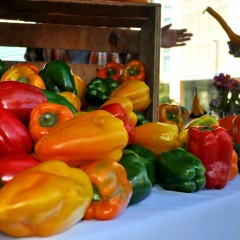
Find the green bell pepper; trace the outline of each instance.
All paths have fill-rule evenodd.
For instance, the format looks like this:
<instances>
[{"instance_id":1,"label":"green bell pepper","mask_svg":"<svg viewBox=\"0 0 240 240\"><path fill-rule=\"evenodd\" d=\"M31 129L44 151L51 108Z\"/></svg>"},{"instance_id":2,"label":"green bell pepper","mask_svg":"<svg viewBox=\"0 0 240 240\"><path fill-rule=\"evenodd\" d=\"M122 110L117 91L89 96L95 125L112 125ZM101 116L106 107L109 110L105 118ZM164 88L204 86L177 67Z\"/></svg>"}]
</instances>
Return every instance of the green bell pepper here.
<instances>
[{"instance_id":1,"label":"green bell pepper","mask_svg":"<svg viewBox=\"0 0 240 240\"><path fill-rule=\"evenodd\" d=\"M156 183L155 171L155 167L154 165L157 158L156 154L154 153L150 150L142 146L135 144L131 144L129 145L125 148L131 150L135 153L140 157L140 162L145 165L147 171L148 177L150 180L152 184L152 185Z\"/></svg>"},{"instance_id":2,"label":"green bell pepper","mask_svg":"<svg viewBox=\"0 0 240 240\"><path fill-rule=\"evenodd\" d=\"M57 93L63 92L64 91L68 91L77 94L76 88L75 87L74 76L68 64L63 61L59 60L55 61L51 61L46 63L44 67L40 70L39 74L40 76L43 80L45 84L47 90Z\"/></svg>"},{"instance_id":3,"label":"green bell pepper","mask_svg":"<svg viewBox=\"0 0 240 240\"><path fill-rule=\"evenodd\" d=\"M129 205L132 205L138 203L143 200L147 198L151 193L152 189L152 185L147 173L146 167L141 163L140 158L137 154L130 150L126 149L123 150L123 155L119 162L125 169L127 173L127 177L131 184L133 189L133 193L129 203Z\"/></svg>"},{"instance_id":4,"label":"green bell pepper","mask_svg":"<svg viewBox=\"0 0 240 240\"><path fill-rule=\"evenodd\" d=\"M8 68L6 64L3 60L0 59L0 78L3 74Z\"/></svg>"},{"instance_id":5,"label":"green bell pepper","mask_svg":"<svg viewBox=\"0 0 240 240\"><path fill-rule=\"evenodd\" d=\"M110 78L104 79L99 77L95 77L87 84L86 91L86 98L89 103L93 105L97 105L99 106L101 105L108 100L113 90L114 91L119 85L120 84L116 81Z\"/></svg>"},{"instance_id":6,"label":"green bell pepper","mask_svg":"<svg viewBox=\"0 0 240 240\"><path fill-rule=\"evenodd\" d=\"M49 91L44 89L42 89L43 92L45 96L46 97L48 102L58 104L64 105L68 107L74 114L75 112L76 114L77 110L74 105L65 98L62 96L54 92Z\"/></svg>"},{"instance_id":7,"label":"green bell pepper","mask_svg":"<svg viewBox=\"0 0 240 240\"><path fill-rule=\"evenodd\" d=\"M156 177L159 184L162 188L169 190L189 193L193 192L198 191L204 188L206 181L205 172L206 170L201 160L191 153L181 148L177 148L170 151L162 153L156 161Z\"/></svg>"},{"instance_id":8,"label":"green bell pepper","mask_svg":"<svg viewBox=\"0 0 240 240\"><path fill-rule=\"evenodd\" d=\"M145 123L149 122L149 121L144 115L141 111L134 111L135 115L136 113L137 118L137 122L136 126L138 126Z\"/></svg>"}]
</instances>

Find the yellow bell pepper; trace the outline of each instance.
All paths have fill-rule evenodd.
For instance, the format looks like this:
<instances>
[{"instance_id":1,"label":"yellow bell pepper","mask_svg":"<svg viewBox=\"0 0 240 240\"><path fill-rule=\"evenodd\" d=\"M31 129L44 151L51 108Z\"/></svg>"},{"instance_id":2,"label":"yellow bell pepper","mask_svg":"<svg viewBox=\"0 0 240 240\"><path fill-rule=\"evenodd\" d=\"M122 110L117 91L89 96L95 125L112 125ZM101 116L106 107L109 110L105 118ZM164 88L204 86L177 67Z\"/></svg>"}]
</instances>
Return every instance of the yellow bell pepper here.
<instances>
[{"instance_id":1,"label":"yellow bell pepper","mask_svg":"<svg viewBox=\"0 0 240 240\"><path fill-rule=\"evenodd\" d=\"M176 141L176 148L180 148L184 146L184 144L188 143L187 142L187 139L188 129L182 129L178 134Z\"/></svg>"},{"instance_id":2,"label":"yellow bell pepper","mask_svg":"<svg viewBox=\"0 0 240 240\"><path fill-rule=\"evenodd\" d=\"M17 81L22 82L36 86L42 89L46 89L45 83L44 82L42 78L36 73L30 67L22 65L16 65L9 69L4 72L4 73L1 77L1 82L6 81Z\"/></svg>"},{"instance_id":3,"label":"yellow bell pepper","mask_svg":"<svg viewBox=\"0 0 240 240\"><path fill-rule=\"evenodd\" d=\"M132 101L133 105L133 110L136 111L145 111L149 106L151 102L150 92L150 88L149 87L144 81L134 80L129 80L127 81L122 83L111 93L110 98L118 96L123 96L128 98Z\"/></svg>"},{"instance_id":4,"label":"yellow bell pepper","mask_svg":"<svg viewBox=\"0 0 240 240\"><path fill-rule=\"evenodd\" d=\"M122 121L106 111L102 110L96 110L94 111L77 115L73 118L52 129L51 132L37 141L34 148L36 156L40 161L47 161L53 159L59 160L64 162L71 166L79 167L97 161L105 160L106 161L119 161L122 156L122 151L126 146L128 142L128 134Z\"/></svg>"},{"instance_id":5,"label":"yellow bell pepper","mask_svg":"<svg viewBox=\"0 0 240 240\"><path fill-rule=\"evenodd\" d=\"M73 73L75 86L77 92L77 96L78 96L81 102L81 106L85 108L88 104L86 98L86 86L87 86L86 82L83 81L78 75L74 74Z\"/></svg>"},{"instance_id":6,"label":"yellow bell pepper","mask_svg":"<svg viewBox=\"0 0 240 240\"><path fill-rule=\"evenodd\" d=\"M218 119L214 116L208 115L204 115L198 118L194 119L186 124L184 128L184 129L188 129L193 126L205 126L207 127L213 125L219 126L219 124Z\"/></svg>"},{"instance_id":7,"label":"yellow bell pepper","mask_svg":"<svg viewBox=\"0 0 240 240\"><path fill-rule=\"evenodd\" d=\"M135 127L135 133L134 144L137 144L146 148L152 151L158 156L165 152L175 148L177 138L179 130L177 126L169 123L155 122L149 122Z\"/></svg>"},{"instance_id":8,"label":"yellow bell pepper","mask_svg":"<svg viewBox=\"0 0 240 240\"><path fill-rule=\"evenodd\" d=\"M80 99L77 95L72 92L66 91L62 91L64 92L57 93L67 99L70 103L72 103L74 107L75 107L78 112L80 111L81 107L81 103Z\"/></svg>"},{"instance_id":9,"label":"yellow bell pepper","mask_svg":"<svg viewBox=\"0 0 240 240\"><path fill-rule=\"evenodd\" d=\"M133 105L132 101L128 98L123 96L115 96L117 97L113 97L106 101L102 106L103 106L114 103L120 103L126 112L130 119L131 125L134 126L137 124L137 116L133 111Z\"/></svg>"},{"instance_id":10,"label":"yellow bell pepper","mask_svg":"<svg viewBox=\"0 0 240 240\"><path fill-rule=\"evenodd\" d=\"M71 168L64 163L59 161L48 161L31 168L17 175L10 181L0 189L0 231L8 235L15 237L22 237L39 236L44 237L56 234L66 230L82 219L86 212L92 201L93 193L92 185L89 176L84 172L77 168Z\"/></svg>"}]
</instances>

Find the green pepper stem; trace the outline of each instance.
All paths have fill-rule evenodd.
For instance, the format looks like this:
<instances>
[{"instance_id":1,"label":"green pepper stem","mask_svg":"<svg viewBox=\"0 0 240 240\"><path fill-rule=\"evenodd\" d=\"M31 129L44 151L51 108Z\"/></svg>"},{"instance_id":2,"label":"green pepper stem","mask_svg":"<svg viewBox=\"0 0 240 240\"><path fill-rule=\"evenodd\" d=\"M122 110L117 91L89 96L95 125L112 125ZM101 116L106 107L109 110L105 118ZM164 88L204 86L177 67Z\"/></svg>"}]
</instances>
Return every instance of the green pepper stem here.
<instances>
[{"instance_id":1,"label":"green pepper stem","mask_svg":"<svg viewBox=\"0 0 240 240\"><path fill-rule=\"evenodd\" d=\"M56 125L56 124L58 121L58 117L56 115L49 112L46 113L40 116L39 121L40 125L43 127L51 127L55 125Z\"/></svg>"}]
</instances>

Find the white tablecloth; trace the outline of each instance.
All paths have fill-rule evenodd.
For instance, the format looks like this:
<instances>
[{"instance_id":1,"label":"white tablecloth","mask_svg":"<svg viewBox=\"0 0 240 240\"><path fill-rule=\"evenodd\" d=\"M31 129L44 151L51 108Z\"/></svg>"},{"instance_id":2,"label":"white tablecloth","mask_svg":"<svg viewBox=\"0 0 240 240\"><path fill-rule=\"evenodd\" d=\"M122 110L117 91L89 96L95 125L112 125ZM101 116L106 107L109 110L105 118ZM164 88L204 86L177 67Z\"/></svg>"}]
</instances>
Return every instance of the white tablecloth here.
<instances>
[{"instance_id":1,"label":"white tablecloth","mask_svg":"<svg viewBox=\"0 0 240 240\"><path fill-rule=\"evenodd\" d=\"M198 192L190 194L164 190L159 187L154 187L151 195L146 199L140 203L133 206L128 207L124 213L116 219L109 221L82 221L75 225L70 229L60 234L45 238L31 237L33 238L19 238L23 240L80 240L156 240L240 240L240 174L236 179L231 182L222 190L202 190ZM0 234L0 239L5 240L14 239Z\"/></svg>"}]
</instances>

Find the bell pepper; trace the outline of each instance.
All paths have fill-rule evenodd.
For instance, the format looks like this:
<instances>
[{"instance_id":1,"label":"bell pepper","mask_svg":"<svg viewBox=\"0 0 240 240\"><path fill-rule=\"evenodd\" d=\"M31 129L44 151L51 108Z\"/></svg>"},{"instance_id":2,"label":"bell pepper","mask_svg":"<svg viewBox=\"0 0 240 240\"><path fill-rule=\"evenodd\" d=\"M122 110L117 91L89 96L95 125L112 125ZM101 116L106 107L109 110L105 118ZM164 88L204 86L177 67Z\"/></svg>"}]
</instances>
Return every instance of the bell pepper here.
<instances>
[{"instance_id":1,"label":"bell pepper","mask_svg":"<svg viewBox=\"0 0 240 240\"><path fill-rule=\"evenodd\" d=\"M104 78L109 78L113 79L118 82L121 82L121 79L122 71L124 67L122 64L116 62L110 61L112 62L108 62L103 68L98 70L97 73L97 77Z\"/></svg>"},{"instance_id":2,"label":"bell pepper","mask_svg":"<svg viewBox=\"0 0 240 240\"><path fill-rule=\"evenodd\" d=\"M41 103L46 102L47 102L47 99L40 88L37 87L32 85L14 81L7 81L3 82L0 82L0 107L3 107L12 111L25 125L26 126L28 126L30 115L32 108Z\"/></svg>"},{"instance_id":3,"label":"bell pepper","mask_svg":"<svg viewBox=\"0 0 240 240\"><path fill-rule=\"evenodd\" d=\"M89 177L93 187L93 198L90 206L84 216L85 220L95 219L100 220L110 220L115 218L122 214L128 205L133 192L131 184L128 179L126 172L122 165L116 162L111 162L104 161L100 162L95 162L86 167L84 171L86 172Z\"/></svg>"},{"instance_id":4,"label":"bell pepper","mask_svg":"<svg viewBox=\"0 0 240 240\"><path fill-rule=\"evenodd\" d=\"M181 148L176 148L169 151L162 153L156 161L156 175L159 185L165 189L174 191L185 192L190 193L198 191L203 189L206 183L206 179L205 174L206 170L201 160L191 153Z\"/></svg>"},{"instance_id":5,"label":"bell pepper","mask_svg":"<svg viewBox=\"0 0 240 240\"><path fill-rule=\"evenodd\" d=\"M67 230L82 219L91 203L93 195L92 185L88 176L85 172L77 168L72 168L59 161L50 161L48 162L40 163L36 166L32 167L17 175L0 189L0 231L8 235L15 237L27 237L36 236L45 237L54 235Z\"/></svg>"},{"instance_id":6,"label":"bell pepper","mask_svg":"<svg viewBox=\"0 0 240 240\"><path fill-rule=\"evenodd\" d=\"M53 128L48 134L37 141L35 145L35 153L39 161L47 161L52 159L56 159L67 163L68 165L77 167L92 163L96 161L102 161L104 160L112 162L118 162L122 155L122 149L125 148L128 142L128 134L121 120L115 117L107 111L99 110L77 115L73 118Z\"/></svg>"},{"instance_id":7,"label":"bell pepper","mask_svg":"<svg viewBox=\"0 0 240 240\"><path fill-rule=\"evenodd\" d=\"M50 132L52 128L74 117L74 115L72 111L67 107L63 105L51 103L43 103L34 107L31 112L29 126L28 128L34 142L37 142L40 138L44 136Z\"/></svg>"},{"instance_id":8,"label":"bell pepper","mask_svg":"<svg viewBox=\"0 0 240 240\"><path fill-rule=\"evenodd\" d=\"M238 168L238 172L240 172L240 159L239 161L240 157L240 144L234 143L233 144L233 148L235 151L238 157L238 163L237 161Z\"/></svg>"},{"instance_id":9,"label":"bell pepper","mask_svg":"<svg viewBox=\"0 0 240 240\"><path fill-rule=\"evenodd\" d=\"M234 143L236 143L240 144L240 116L235 116L232 122L232 139Z\"/></svg>"},{"instance_id":10,"label":"bell pepper","mask_svg":"<svg viewBox=\"0 0 240 240\"><path fill-rule=\"evenodd\" d=\"M12 68L18 66L26 66L33 70L35 72L33 73L39 74L40 70L40 69L36 64L28 62L19 62L21 63L17 63L12 66Z\"/></svg>"},{"instance_id":11,"label":"bell pepper","mask_svg":"<svg viewBox=\"0 0 240 240\"><path fill-rule=\"evenodd\" d=\"M30 153L31 152L33 148L33 144L30 133L23 123L19 120L13 112L7 109L0 107L0 156L4 156L14 154L26 153Z\"/></svg>"},{"instance_id":12,"label":"bell pepper","mask_svg":"<svg viewBox=\"0 0 240 240\"><path fill-rule=\"evenodd\" d=\"M134 59L132 60L130 60L127 64L126 62L125 66L122 71L122 80L123 82L127 81L132 80L146 81L146 68L144 63L138 60Z\"/></svg>"},{"instance_id":13,"label":"bell pepper","mask_svg":"<svg viewBox=\"0 0 240 240\"><path fill-rule=\"evenodd\" d=\"M191 127L188 131L187 150L192 153L202 161L206 169L206 174L205 172L206 180L206 184L205 188L209 189L210 188L223 189L227 184L231 168L233 144L230 137L225 129L221 127L217 126L213 126L207 127L202 126L198 127Z\"/></svg>"},{"instance_id":14,"label":"bell pepper","mask_svg":"<svg viewBox=\"0 0 240 240\"><path fill-rule=\"evenodd\" d=\"M188 129L193 126L203 126L207 127L212 125L219 126L219 124L218 120L215 116L209 115L204 115L198 118L194 119L186 124L184 128L184 129Z\"/></svg>"},{"instance_id":15,"label":"bell pepper","mask_svg":"<svg viewBox=\"0 0 240 240\"><path fill-rule=\"evenodd\" d=\"M173 124L157 122L149 122L135 127L135 135L134 142L132 143L139 145L148 149L155 153L158 156L162 153L170 150L174 148L176 143L176 141L178 134L178 130L177 126L173 125Z\"/></svg>"},{"instance_id":16,"label":"bell pepper","mask_svg":"<svg viewBox=\"0 0 240 240\"><path fill-rule=\"evenodd\" d=\"M77 110L73 104L68 100L64 97L54 92L53 92L46 90L42 90L43 93L47 100L47 102L51 103L60 104L68 107L73 113L77 113Z\"/></svg>"},{"instance_id":17,"label":"bell pepper","mask_svg":"<svg viewBox=\"0 0 240 240\"><path fill-rule=\"evenodd\" d=\"M239 159L236 151L234 150L236 149L233 149L232 156L232 160L230 172L228 181L233 181L231 180L235 179L238 174L239 171L238 164Z\"/></svg>"},{"instance_id":18,"label":"bell pepper","mask_svg":"<svg viewBox=\"0 0 240 240\"><path fill-rule=\"evenodd\" d=\"M129 137L128 141L128 145L132 143L134 140L135 135L135 131L134 126L131 125L130 119L126 112L120 103L114 103L106 105L105 105L99 108L99 110L104 110L110 113L114 116L118 118L122 121L127 132Z\"/></svg>"},{"instance_id":19,"label":"bell pepper","mask_svg":"<svg viewBox=\"0 0 240 240\"><path fill-rule=\"evenodd\" d=\"M150 122L144 115L143 112L139 111L135 111L135 113L137 116L137 121L136 126L142 125L142 124Z\"/></svg>"},{"instance_id":20,"label":"bell pepper","mask_svg":"<svg viewBox=\"0 0 240 240\"><path fill-rule=\"evenodd\" d=\"M67 91L62 91L64 92L60 92L59 95L63 96L65 98L75 107L78 112L80 111L81 107L81 102L78 96L75 94L71 92Z\"/></svg>"},{"instance_id":21,"label":"bell pepper","mask_svg":"<svg viewBox=\"0 0 240 240\"><path fill-rule=\"evenodd\" d=\"M77 94L76 88L75 87L74 76L69 66L66 62L59 60L55 60L57 61L50 61L46 63L39 73L40 76L43 80L45 84L47 90L57 93L64 91L69 91L75 93L73 94Z\"/></svg>"},{"instance_id":22,"label":"bell pepper","mask_svg":"<svg viewBox=\"0 0 240 240\"><path fill-rule=\"evenodd\" d=\"M185 150L187 142L188 129L182 129L178 134L176 141L176 146L174 147L179 148L184 148Z\"/></svg>"},{"instance_id":23,"label":"bell pepper","mask_svg":"<svg viewBox=\"0 0 240 240\"><path fill-rule=\"evenodd\" d=\"M128 98L123 96L119 96L115 97L112 97L108 100L101 106L103 106L113 103L120 103L126 112L130 119L131 124L134 126L137 124L137 116L133 111L133 105L132 101Z\"/></svg>"},{"instance_id":24,"label":"bell pepper","mask_svg":"<svg viewBox=\"0 0 240 240\"><path fill-rule=\"evenodd\" d=\"M127 177L131 184L133 189L133 193L130 200L129 205L132 205L138 203L143 200L145 199L151 194L152 190L152 185L147 172L145 165L141 163L140 158L137 154L130 150L125 149L127 150L123 150L123 155L119 162L125 169L127 173Z\"/></svg>"},{"instance_id":25,"label":"bell pepper","mask_svg":"<svg viewBox=\"0 0 240 240\"><path fill-rule=\"evenodd\" d=\"M110 78L105 79L97 77L95 77L87 84L86 91L86 98L89 103L96 106L100 106L110 98L110 94L119 86L119 83L114 80Z\"/></svg>"},{"instance_id":26,"label":"bell pepper","mask_svg":"<svg viewBox=\"0 0 240 240\"><path fill-rule=\"evenodd\" d=\"M3 60L0 59L0 79L1 77L8 68L6 64Z\"/></svg>"},{"instance_id":27,"label":"bell pepper","mask_svg":"<svg viewBox=\"0 0 240 240\"><path fill-rule=\"evenodd\" d=\"M22 82L24 83L33 85L42 89L46 89L45 83L44 82L42 78L29 67L25 65L14 65L14 66L6 70L2 76L1 77L1 82L8 81L15 81Z\"/></svg>"},{"instance_id":28,"label":"bell pepper","mask_svg":"<svg viewBox=\"0 0 240 240\"><path fill-rule=\"evenodd\" d=\"M182 113L181 106L174 104L173 104L164 103L159 105L159 121L161 122L175 124L178 128L180 130L182 129L183 125Z\"/></svg>"},{"instance_id":29,"label":"bell pepper","mask_svg":"<svg viewBox=\"0 0 240 240\"><path fill-rule=\"evenodd\" d=\"M88 104L86 98L86 86L87 86L86 82L83 81L78 75L74 74L74 79L75 87L77 92L77 96L78 96L81 102L81 107L86 108Z\"/></svg>"},{"instance_id":30,"label":"bell pepper","mask_svg":"<svg viewBox=\"0 0 240 240\"><path fill-rule=\"evenodd\" d=\"M111 93L110 98L120 96L126 97L130 99L132 101L133 105L133 111L145 111L149 106L151 102L150 92L150 88L149 87L145 82L136 80L137 79L132 79L134 80L129 80L120 84L115 90Z\"/></svg>"},{"instance_id":31,"label":"bell pepper","mask_svg":"<svg viewBox=\"0 0 240 240\"><path fill-rule=\"evenodd\" d=\"M140 162L145 165L147 171L148 177L150 180L152 184L152 185L156 183L155 170L155 162L157 158L156 154L154 153L150 150L146 148L136 144L130 144L132 145L128 145L125 149L128 149L132 151L137 154L140 158Z\"/></svg>"},{"instance_id":32,"label":"bell pepper","mask_svg":"<svg viewBox=\"0 0 240 240\"><path fill-rule=\"evenodd\" d=\"M228 115L230 116L226 116L222 118L218 119L219 126L220 126L226 129L226 130L229 134L232 139L233 137L233 121L236 116L234 115Z\"/></svg>"},{"instance_id":33,"label":"bell pepper","mask_svg":"<svg viewBox=\"0 0 240 240\"><path fill-rule=\"evenodd\" d=\"M39 164L39 160L38 162L33 155L29 154L23 154L25 153L21 154L14 154L0 157L0 178L2 183L5 184L7 183L18 174L22 172L31 167L35 166Z\"/></svg>"}]
</instances>

